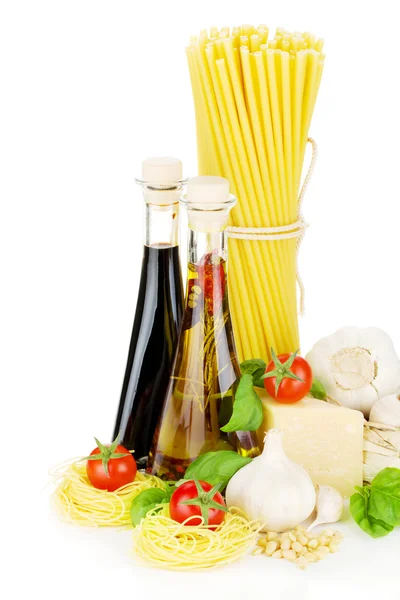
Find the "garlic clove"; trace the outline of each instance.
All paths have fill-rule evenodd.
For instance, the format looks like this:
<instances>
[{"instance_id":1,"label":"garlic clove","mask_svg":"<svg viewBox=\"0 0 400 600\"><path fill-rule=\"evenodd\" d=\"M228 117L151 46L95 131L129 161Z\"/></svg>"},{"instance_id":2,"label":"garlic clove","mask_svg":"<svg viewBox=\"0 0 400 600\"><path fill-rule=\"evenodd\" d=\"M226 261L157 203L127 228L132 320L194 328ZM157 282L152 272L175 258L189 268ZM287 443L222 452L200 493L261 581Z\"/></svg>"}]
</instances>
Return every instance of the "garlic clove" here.
<instances>
[{"instance_id":1,"label":"garlic clove","mask_svg":"<svg viewBox=\"0 0 400 600\"><path fill-rule=\"evenodd\" d=\"M343 512L343 499L340 493L334 488L330 486L320 485L317 488L317 495L316 506L317 516L313 523L307 528L307 532L318 525L329 523L335 523L341 519Z\"/></svg>"},{"instance_id":2,"label":"garlic clove","mask_svg":"<svg viewBox=\"0 0 400 600\"><path fill-rule=\"evenodd\" d=\"M400 399L396 394L392 394L379 399L372 407L369 418L371 422L374 422L396 427L400 427Z\"/></svg>"}]
</instances>

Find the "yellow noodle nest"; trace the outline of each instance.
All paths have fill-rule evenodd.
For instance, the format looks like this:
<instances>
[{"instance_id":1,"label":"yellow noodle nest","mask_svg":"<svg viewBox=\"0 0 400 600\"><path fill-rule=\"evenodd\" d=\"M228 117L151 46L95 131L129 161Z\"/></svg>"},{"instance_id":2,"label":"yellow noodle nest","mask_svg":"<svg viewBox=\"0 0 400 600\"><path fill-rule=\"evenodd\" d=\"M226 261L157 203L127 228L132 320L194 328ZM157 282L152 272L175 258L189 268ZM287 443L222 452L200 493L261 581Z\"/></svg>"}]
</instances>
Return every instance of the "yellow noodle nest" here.
<instances>
[{"instance_id":1,"label":"yellow noodle nest","mask_svg":"<svg viewBox=\"0 0 400 600\"><path fill-rule=\"evenodd\" d=\"M69 461L57 467L51 472L56 488L53 495L53 499L57 509L62 518L79 525L95 527L119 527L123 528L132 527L130 516L130 510L133 499L143 490L154 487L164 489L164 483L158 478L137 473L135 481L113 492L96 489L90 483L86 474L86 463L78 461L73 462Z\"/></svg>"},{"instance_id":2,"label":"yellow noodle nest","mask_svg":"<svg viewBox=\"0 0 400 600\"><path fill-rule=\"evenodd\" d=\"M206 569L234 562L245 555L254 542L259 529L259 523L249 521L236 510L232 509L227 515L224 522L216 531L203 526L193 526L180 524L166 516L150 512L134 530L133 535L133 547L135 555L146 565L173 570L187 570Z\"/></svg>"}]
</instances>

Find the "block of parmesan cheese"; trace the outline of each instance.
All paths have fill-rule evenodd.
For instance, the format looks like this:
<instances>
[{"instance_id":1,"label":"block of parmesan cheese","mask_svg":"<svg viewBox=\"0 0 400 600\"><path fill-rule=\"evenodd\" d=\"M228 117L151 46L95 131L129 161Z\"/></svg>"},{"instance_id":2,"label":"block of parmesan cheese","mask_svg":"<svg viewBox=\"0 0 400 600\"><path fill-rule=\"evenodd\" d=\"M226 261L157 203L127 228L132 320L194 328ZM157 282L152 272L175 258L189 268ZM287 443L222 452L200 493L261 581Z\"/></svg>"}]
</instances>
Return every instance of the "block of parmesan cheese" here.
<instances>
[{"instance_id":1,"label":"block of parmesan cheese","mask_svg":"<svg viewBox=\"0 0 400 600\"><path fill-rule=\"evenodd\" d=\"M284 434L283 443L286 454L293 461L301 465L307 470L315 484L330 485L337 489L344 496L350 496L354 491L354 486L363 484L363 438L364 418L362 412L334 405L308 397L293 405L277 403L261 390L257 390L260 394L264 409L264 421L260 431L261 436L266 431L272 428L283 430Z\"/></svg>"}]
</instances>

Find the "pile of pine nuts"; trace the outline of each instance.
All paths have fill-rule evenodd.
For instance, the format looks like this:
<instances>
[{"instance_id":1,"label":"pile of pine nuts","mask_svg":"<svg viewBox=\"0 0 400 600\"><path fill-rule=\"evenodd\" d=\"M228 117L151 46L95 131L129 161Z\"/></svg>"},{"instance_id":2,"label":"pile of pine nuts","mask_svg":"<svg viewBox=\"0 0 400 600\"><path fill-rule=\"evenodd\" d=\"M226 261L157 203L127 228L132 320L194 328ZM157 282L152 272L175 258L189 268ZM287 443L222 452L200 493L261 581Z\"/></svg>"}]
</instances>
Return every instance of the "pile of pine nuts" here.
<instances>
[{"instance_id":1,"label":"pile of pine nuts","mask_svg":"<svg viewBox=\"0 0 400 600\"><path fill-rule=\"evenodd\" d=\"M269 532L260 536L253 554L264 554L273 558L282 558L294 563L300 568L304 569L311 563L315 563L325 558L328 554L338 552L343 536L340 532L327 529L321 533L316 533L306 532L305 528L301 526L297 526L294 530L279 534L275 532Z\"/></svg>"}]
</instances>

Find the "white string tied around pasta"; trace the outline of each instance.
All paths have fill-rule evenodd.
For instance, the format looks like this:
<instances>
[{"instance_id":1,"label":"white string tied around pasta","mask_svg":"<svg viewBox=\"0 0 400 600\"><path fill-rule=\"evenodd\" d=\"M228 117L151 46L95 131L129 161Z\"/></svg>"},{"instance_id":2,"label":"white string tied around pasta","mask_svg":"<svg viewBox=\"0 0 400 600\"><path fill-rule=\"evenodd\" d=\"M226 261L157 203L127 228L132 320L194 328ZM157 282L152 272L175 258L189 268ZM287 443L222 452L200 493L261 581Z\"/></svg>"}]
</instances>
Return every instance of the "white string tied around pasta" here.
<instances>
[{"instance_id":1,"label":"white string tied around pasta","mask_svg":"<svg viewBox=\"0 0 400 600\"><path fill-rule=\"evenodd\" d=\"M301 315L304 315L305 309L305 289L303 281L300 275L298 260L300 246L304 238L305 232L309 225L305 220L302 211L303 200L314 170L317 158L318 150L317 144L313 138L309 137L307 141L311 144L312 152L311 159L309 167L298 197L297 209L297 218L296 222L284 226L268 227L228 227L228 234L230 238L243 240L256 241L275 241L297 238L296 259L296 275L300 293L300 304L299 311Z\"/></svg>"}]
</instances>

